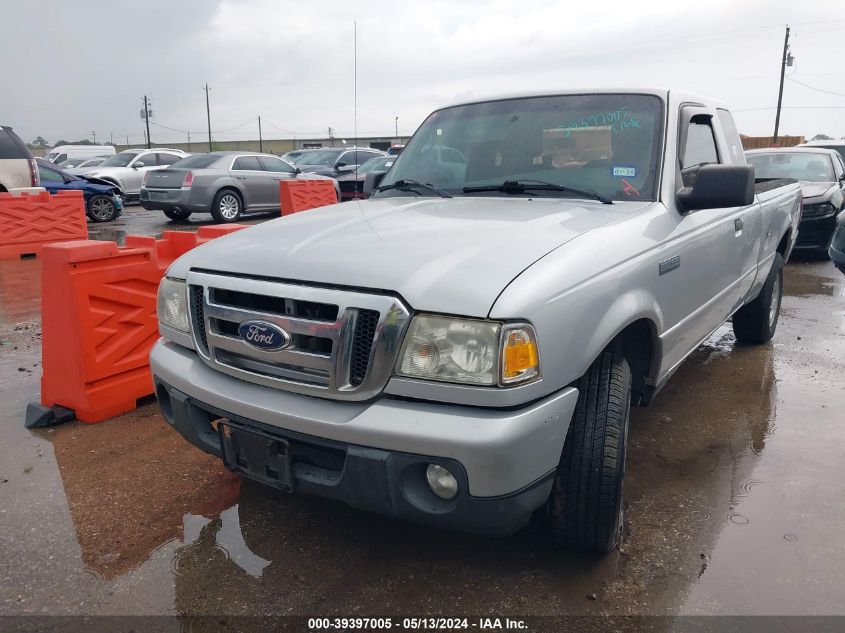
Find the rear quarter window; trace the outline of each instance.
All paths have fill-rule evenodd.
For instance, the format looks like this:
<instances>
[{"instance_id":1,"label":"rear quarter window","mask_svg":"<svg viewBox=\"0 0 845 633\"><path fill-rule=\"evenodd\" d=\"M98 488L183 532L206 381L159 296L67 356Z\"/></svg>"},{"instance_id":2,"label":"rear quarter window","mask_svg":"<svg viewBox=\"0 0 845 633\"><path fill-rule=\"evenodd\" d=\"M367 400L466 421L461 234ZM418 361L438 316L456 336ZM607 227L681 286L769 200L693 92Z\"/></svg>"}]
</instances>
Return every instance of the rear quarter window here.
<instances>
[{"instance_id":1,"label":"rear quarter window","mask_svg":"<svg viewBox=\"0 0 845 633\"><path fill-rule=\"evenodd\" d=\"M28 159L30 157L28 152L12 131L0 128L0 159Z\"/></svg>"}]
</instances>

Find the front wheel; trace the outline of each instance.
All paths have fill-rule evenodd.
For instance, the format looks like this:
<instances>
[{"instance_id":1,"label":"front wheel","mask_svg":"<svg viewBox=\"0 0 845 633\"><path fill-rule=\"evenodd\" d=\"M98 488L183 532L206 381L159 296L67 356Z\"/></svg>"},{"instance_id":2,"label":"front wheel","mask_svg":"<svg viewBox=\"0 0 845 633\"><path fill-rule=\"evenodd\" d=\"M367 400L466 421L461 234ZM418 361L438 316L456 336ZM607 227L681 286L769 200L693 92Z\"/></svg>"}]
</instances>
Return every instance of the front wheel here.
<instances>
[{"instance_id":1,"label":"front wheel","mask_svg":"<svg viewBox=\"0 0 845 633\"><path fill-rule=\"evenodd\" d=\"M595 553L608 553L620 543L623 523L622 498L631 387L631 373L627 361L619 354L607 352L596 360L587 372L577 383L578 399L565 442L548 505L548 511L554 540L557 545L570 549Z\"/></svg>"},{"instance_id":2,"label":"front wheel","mask_svg":"<svg viewBox=\"0 0 845 633\"><path fill-rule=\"evenodd\" d=\"M238 194L231 190L223 190L217 193L212 204L211 213L214 220L218 223L232 223L238 220L242 212L242 203Z\"/></svg>"},{"instance_id":3,"label":"front wheel","mask_svg":"<svg viewBox=\"0 0 845 633\"><path fill-rule=\"evenodd\" d=\"M87 214L90 219L95 222L106 222L111 221L117 218L119 214L119 210L115 204L113 198L107 195L99 194L90 198L87 203Z\"/></svg>"},{"instance_id":4,"label":"front wheel","mask_svg":"<svg viewBox=\"0 0 845 633\"><path fill-rule=\"evenodd\" d=\"M735 336L738 342L745 344L759 345L768 342L774 335L778 321L782 296L783 280L783 260L780 253L776 253L768 276L758 296L752 301L741 308L733 315L732 324Z\"/></svg>"},{"instance_id":5,"label":"front wheel","mask_svg":"<svg viewBox=\"0 0 845 633\"><path fill-rule=\"evenodd\" d=\"M168 209L163 211L166 217L175 222L180 222L185 221L191 216L192 212L180 209Z\"/></svg>"}]
</instances>

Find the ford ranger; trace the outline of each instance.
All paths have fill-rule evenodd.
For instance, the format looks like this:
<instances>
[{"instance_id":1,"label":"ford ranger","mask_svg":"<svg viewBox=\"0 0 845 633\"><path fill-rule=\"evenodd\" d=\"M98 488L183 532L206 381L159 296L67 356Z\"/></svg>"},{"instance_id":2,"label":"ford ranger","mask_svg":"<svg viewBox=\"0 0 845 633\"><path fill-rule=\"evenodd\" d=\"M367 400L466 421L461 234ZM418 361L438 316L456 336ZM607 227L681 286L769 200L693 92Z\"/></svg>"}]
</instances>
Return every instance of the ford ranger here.
<instances>
[{"instance_id":1,"label":"ford ranger","mask_svg":"<svg viewBox=\"0 0 845 633\"><path fill-rule=\"evenodd\" d=\"M540 510L556 543L567 548L606 553L620 543L629 406L646 406L688 355L728 319L740 344L764 344L772 338L778 321L784 265L794 245L801 209L801 186L791 180L755 180L728 108L713 100L670 90L604 90L587 92L557 92L474 101L437 110L426 119L387 173L367 176L372 198L316 209L234 233L188 252L171 266L159 288L158 311L160 338L150 355L156 393L165 419L185 438L242 475L284 491L324 496L363 509L435 525L493 534L513 533Z\"/></svg>"}]
</instances>

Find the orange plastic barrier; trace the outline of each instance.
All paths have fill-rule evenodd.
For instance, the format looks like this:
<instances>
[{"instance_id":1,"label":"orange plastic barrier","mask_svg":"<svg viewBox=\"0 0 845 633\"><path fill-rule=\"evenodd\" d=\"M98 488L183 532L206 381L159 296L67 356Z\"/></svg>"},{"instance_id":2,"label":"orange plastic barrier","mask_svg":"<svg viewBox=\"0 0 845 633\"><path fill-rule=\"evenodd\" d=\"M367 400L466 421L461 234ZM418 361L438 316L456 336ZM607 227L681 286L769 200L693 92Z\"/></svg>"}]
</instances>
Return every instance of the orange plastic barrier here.
<instances>
[{"instance_id":1,"label":"orange plastic barrier","mask_svg":"<svg viewBox=\"0 0 845 633\"><path fill-rule=\"evenodd\" d=\"M280 182L281 215L286 216L303 211L339 202L333 180L325 180L284 180Z\"/></svg>"},{"instance_id":2,"label":"orange plastic barrier","mask_svg":"<svg viewBox=\"0 0 845 633\"><path fill-rule=\"evenodd\" d=\"M156 312L157 287L169 264L182 254L209 240L246 227L240 225L201 227L198 233L167 231L161 240L136 236L127 237L126 246L119 248L114 242L86 240L47 246L43 250L42 305L42 380L41 403L44 407L63 407L74 411L78 419L87 422L99 422L134 409L138 399L153 393L148 357L152 346L159 336Z\"/></svg>"},{"instance_id":3,"label":"orange plastic barrier","mask_svg":"<svg viewBox=\"0 0 845 633\"><path fill-rule=\"evenodd\" d=\"M87 238L87 224L83 194L81 191L65 191L52 195L45 190L36 194L24 193L17 195L4 192L0 194L0 259L11 259L26 255L38 255L45 244Z\"/></svg>"}]
</instances>

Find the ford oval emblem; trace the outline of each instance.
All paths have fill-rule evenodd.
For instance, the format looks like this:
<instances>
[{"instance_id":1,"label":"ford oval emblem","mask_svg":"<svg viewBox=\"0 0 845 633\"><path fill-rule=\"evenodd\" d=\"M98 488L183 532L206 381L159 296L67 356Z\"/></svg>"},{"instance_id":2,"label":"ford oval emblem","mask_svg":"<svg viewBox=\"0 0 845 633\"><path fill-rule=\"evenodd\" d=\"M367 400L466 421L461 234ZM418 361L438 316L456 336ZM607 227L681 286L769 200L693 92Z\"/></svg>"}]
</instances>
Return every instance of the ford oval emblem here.
<instances>
[{"instance_id":1,"label":"ford oval emblem","mask_svg":"<svg viewBox=\"0 0 845 633\"><path fill-rule=\"evenodd\" d=\"M238 329L239 336L249 345L255 348L266 351L271 351L283 349L289 345L291 341L290 335L285 331L274 324L262 321L251 321L242 322Z\"/></svg>"}]
</instances>

